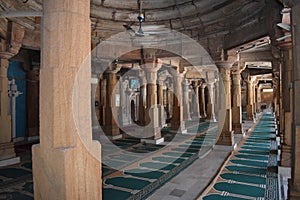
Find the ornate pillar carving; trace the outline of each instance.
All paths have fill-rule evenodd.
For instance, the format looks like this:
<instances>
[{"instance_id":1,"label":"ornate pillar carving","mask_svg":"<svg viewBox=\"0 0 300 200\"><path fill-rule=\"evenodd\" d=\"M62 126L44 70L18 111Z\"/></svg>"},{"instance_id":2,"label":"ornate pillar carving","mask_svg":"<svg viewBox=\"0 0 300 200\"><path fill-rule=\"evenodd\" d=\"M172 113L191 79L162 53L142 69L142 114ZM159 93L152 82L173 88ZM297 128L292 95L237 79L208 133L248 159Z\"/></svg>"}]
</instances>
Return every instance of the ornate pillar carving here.
<instances>
[{"instance_id":1,"label":"ornate pillar carving","mask_svg":"<svg viewBox=\"0 0 300 200\"><path fill-rule=\"evenodd\" d=\"M221 67L219 64L219 69L222 79L224 87L225 105L225 116L224 123L220 123L224 121L220 119L219 120L219 127L222 131L220 136L217 142L217 144L224 145L233 146L234 142L234 137L232 129L232 121L231 102L231 73L230 69L231 65L224 65L224 63ZM220 97L223 98L223 96Z\"/></svg>"},{"instance_id":2,"label":"ornate pillar carving","mask_svg":"<svg viewBox=\"0 0 300 200\"><path fill-rule=\"evenodd\" d=\"M12 165L20 162L20 158L16 156L12 140L11 123L11 115L9 112L9 107L8 84L7 72L9 64L8 58L9 59L18 53L21 47L25 32L23 28L19 25L13 22L9 21L7 23L7 31L6 40L0 38L0 128L1 132L0 137L0 166Z\"/></svg>"},{"instance_id":3,"label":"ornate pillar carving","mask_svg":"<svg viewBox=\"0 0 300 200\"><path fill-rule=\"evenodd\" d=\"M188 131L185 129L185 125L183 117L183 108L182 89L182 83L184 78L184 74L179 72L178 66L176 69L177 70L172 70L172 74L174 82L173 83L173 92L174 90L173 99L173 113L171 123L171 127L172 131L174 131L182 133L186 133Z\"/></svg>"},{"instance_id":4,"label":"ornate pillar carving","mask_svg":"<svg viewBox=\"0 0 300 200\"><path fill-rule=\"evenodd\" d=\"M237 134L241 134L243 133L242 120L242 104L241 100L242 96L241 91L241 71L243 70L235 70L233 71L232 72L232 88L233 86L232 92L233 90L232 99L233 97L232 104L232 127L236 135Z\"/></svg>"},{"instance_id":5,"label":"ornate pillar carving","mask_svg":"<svg viewBox=\"0 0 300 200\"><path fill-rule=\"evenodd\" d=\"M161 137L161 133L159 123L159 111L157 103L157 71L160 69L161 65L159 62L158 64L156 59L148 59L147 58L146 63L143 67L146 77L147 82L146 89L147 94L146 97L146 103L145 124L145 131L152 134L150 138L140 140L143 142L158 144L164 142L164 138Z\"/></svg>"},{"instance_id":6,"label":"ornate pillar carving","mask_svg":"<svg viewBox=\"0 0 300 200\"><path fill-rule=\"evenodd\" d=\"M91 47L90 18L90 0L76 0L72 1L66 0L50 0L43 2L43 21L41 26L42 30L42 63L40 79L40 144L34 145L32 149L33 157L33 169L34 195L35 199L102 199L101 160L101 151L99 142L92 141L91 112L91 65L89 56Z\"/></svg>"}]
</instances>

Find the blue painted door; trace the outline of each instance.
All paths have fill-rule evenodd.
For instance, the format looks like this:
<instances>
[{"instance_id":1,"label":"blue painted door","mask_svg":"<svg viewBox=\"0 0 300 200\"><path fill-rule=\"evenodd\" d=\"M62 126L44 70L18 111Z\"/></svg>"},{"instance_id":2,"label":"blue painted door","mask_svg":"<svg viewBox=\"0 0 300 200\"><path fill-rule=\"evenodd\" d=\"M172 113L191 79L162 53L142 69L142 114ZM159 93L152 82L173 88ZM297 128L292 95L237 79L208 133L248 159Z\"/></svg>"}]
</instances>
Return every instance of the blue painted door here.
<instances>
[{"instance_id":1,"label":"blue painted door","mask_svg":"<svg viewBox=\"0 0 300 200\"><path fill-rule=\"evenodd\" d=\"M14 78L18 89L22 94L17 97L16 100L16 137L25 137L26 133L26 75L25 71L21 68L21 63L17 62L10 62L8 70L8 78L9 80L13 78Z\"/></svg>"}]
</instances>

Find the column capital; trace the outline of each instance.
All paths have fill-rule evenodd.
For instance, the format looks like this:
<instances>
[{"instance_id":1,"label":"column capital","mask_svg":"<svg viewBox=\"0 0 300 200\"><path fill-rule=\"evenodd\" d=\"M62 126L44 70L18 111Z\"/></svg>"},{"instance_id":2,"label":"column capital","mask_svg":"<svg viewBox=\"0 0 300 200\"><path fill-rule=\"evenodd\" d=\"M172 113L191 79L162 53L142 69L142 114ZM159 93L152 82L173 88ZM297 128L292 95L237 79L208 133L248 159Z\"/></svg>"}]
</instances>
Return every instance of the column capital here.
<instances>
[{"instance_id":1,"label":"column capital","mask_svg":"<svg viewBox=\"0 0 300 200\"><path fill-rule=\"evenodd\" d=\"M202 81L201 87L200 85L201 89L205 89L207 86L207 84L203 82Z\"/></svg>"}]
</instances>

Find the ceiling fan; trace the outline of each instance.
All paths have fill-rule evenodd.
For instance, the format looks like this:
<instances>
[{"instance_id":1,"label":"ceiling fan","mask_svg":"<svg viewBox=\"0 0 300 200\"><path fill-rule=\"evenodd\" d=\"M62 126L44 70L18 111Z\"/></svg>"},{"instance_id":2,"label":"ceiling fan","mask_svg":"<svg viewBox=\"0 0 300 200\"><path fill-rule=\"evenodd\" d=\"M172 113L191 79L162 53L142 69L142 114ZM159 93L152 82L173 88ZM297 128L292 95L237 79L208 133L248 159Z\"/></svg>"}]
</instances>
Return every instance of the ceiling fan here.
<instances>
[{"instance_id":1,"label":"ceiling fan","mask_svg":"<svg viewBox=\"0 0 300 200\"><path fill-rule=\"evenodd\" d=\"M142 28L142 24L145 18L143 13L142 10L142 0L140 0L139 3L139 13L137 17L139 24L138 30L137 31L135 30L131 26L135 23L128 24L124 24L123 27L127 29L126 30L131 32L133 36L141 37L148 36L154 36L165 35L169 33L171 31L167 30L161 30L165 27L161 26L154 25L152 26L147 26ZM144 33L143 29L146 30ZM159 31L158 33L158 29L160 29Z\"/></svg>"}]
</instances>

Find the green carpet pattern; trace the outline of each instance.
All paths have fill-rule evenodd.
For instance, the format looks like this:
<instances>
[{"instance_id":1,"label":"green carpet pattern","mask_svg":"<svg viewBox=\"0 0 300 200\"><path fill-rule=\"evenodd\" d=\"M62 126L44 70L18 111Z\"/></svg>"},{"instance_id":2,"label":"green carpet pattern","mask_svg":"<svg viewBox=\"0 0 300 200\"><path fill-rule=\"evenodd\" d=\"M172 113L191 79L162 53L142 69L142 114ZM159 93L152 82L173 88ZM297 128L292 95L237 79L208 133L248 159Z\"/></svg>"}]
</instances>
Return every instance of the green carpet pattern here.
<instances>
[{"instance_id":1,"label":"green carpet pattern","mask_svg":"<svg viewBox=\"0 0 300 200\"><path fill-rule=\"evenodd\" d=\"M277 131L273 113L264 113L253 130L236 153L231 156L220 176L220 180L213 185L213 187L216 192L207 194L203 199L207 200L216 199L233 199L231 200L240 199L271 199L277 200L278 198L277 161L277 154L278 146L276 140Z\"/></svg>"},{"instance_id":2,"label":"green carpet pattern","mask_svg":"<svg viewBox=\"0 0 300 200\"><path fill-rule=\"evenodd\" d=\"M159 150L161 155L153 154L146 162L141 159L136 162L139 167L127 168L118 176L103 177L103 200L109 200L128 199L130 200L145 199L157 189L183 170L201 156L207 148L212 148L216 140L217 128L213 127L216 123L211 124L208 122L201 122L201 120L194 120L185 123L192 134L176 136L176 145L173 147L165 149L163 145L135 144L135 139L130 142L120 140L114 141L114 144L118 145L122 148L136 153L141 152L150 152ZM136 160L135 156L129 157L128 160L121 155L112 157L110 162L114 165L122 165L125 161L131 162ZM166 127L162 132L167 142L172 140L173 135ZM106 175L113 173L107 166L102 166L106 171Z\"/></svg>"}]
</instances>

